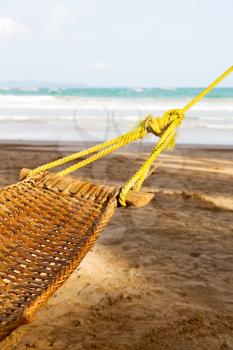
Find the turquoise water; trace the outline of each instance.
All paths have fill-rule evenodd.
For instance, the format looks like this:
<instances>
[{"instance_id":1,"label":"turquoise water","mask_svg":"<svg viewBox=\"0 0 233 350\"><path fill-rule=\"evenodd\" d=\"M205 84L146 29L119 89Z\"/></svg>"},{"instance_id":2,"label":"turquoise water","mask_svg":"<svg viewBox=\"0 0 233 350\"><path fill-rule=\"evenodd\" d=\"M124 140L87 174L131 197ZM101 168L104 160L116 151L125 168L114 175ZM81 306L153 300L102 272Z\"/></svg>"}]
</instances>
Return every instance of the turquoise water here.
<instances>
[{"instance_id":1,"label":"turquoise water","mask_svg":"<svg viewBox=\"0 0 233 350\"><path fill-rule=\"evenodd\" d=\"M203 89L199 88L108 88L64 87L60 88L50 87L8 86L0 85L0 140L11 141L19 140L20 142L31 141L51 141L56 144L63 141L74 142L79 141L103 141L117 136L135 127L147 115L161 116L166 110L183 107ZM233 88L216 88L188 112L177 134L177 143L183 144L220 145L233 146Z\"/></svg>"},{"instance_id":2,"label":"turquoise water","mask_svg":"<svg viewBox=\"0 0 233 350\"><path fill-rule=\"evenodd\" d=\"M111 88L71 87L55 88L47 87L9 87L0 85L0 95L30 96L50 96L67 97L71 96L105 98L174 98L191 98L198 94L203 88L132 88ZM233 98L233 88L216 88L205 98Z\"/></svg>"}]
</instances>

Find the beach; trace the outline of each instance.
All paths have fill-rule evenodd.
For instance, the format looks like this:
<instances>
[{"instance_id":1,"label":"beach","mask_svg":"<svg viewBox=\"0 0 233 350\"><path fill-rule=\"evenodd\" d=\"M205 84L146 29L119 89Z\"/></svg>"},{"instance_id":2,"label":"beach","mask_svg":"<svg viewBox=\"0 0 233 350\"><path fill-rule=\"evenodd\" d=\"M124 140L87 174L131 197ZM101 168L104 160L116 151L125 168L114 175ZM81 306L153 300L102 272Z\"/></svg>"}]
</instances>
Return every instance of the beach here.
<instances>
[{"instance_id":1,"label":"beach","mask_svg":"<svg viewBox=\"0 0 233 350\"><path fill-rule=\"evenodd\" d=\"M141 208L117 209L115 215L94 246L84 259L78 268L61 288L52 296L47 304L36 314L35 321L27 327L27 332L15 350L79 350L83 349L144 350L168 350L233 349L233 224L232 220L233 208L233 155L232 148L209 147L188 147L183 145L161 155L159 159L161 164L145 182L143 190L154 193L155 197L148 206ZM34 168L75 150L68 147L37 144L37 146L7 143L0 146L0 186L2 187L18 181L20 168ZM121 185L135 172L146 158L148 150L144 148L136 152L129 149L124 152L114 154L76 172L73 176L87 179L94 182Z\"/></svg>"},{"instance_id":2,"label":"beach","mask_svg":"<svg viewBox=\"0 0 233 350\"><path fill-rule=\"evenodd\" d=\"M1 57L0 94L0 350L233 350L233 51L232 41L233 25L233 0L153 1L78 1L52 0L48 1L13 0L0 2L0 35Z\"/></svg>"}]
</instances>

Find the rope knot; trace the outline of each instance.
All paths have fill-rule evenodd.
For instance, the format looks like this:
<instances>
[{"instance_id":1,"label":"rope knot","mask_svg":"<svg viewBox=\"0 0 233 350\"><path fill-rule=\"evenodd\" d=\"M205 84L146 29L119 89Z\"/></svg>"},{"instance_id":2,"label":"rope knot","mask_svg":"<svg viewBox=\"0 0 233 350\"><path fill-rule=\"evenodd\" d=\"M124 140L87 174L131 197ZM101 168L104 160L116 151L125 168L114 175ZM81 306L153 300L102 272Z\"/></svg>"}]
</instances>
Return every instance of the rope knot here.
<instances>
[{"instance_id":1,"label":"rope knot","mask_svg":"<svg viewBox=\"0 0 233 350\"><path fill-rule=\"evenodd\" d=\"M184 117L184 113L182 109L172 109L174 110L170 110L166 111L162 117L163 118L168 119L170 123L169 124L174 121L177 121L178 125L177 125L178 127L181 123Z\"/></svg>"},{"instance_id":2,"label":"rope knot","mask_svg":"<svg viewBox=\"0 0 233 350\"><path fill-rule=\"evenodd\" d=\"M177 127L180 125L184 117L184 112L180 109L176 109L172 110L169 110L164 113L162 117L158 117L148 116L145 121L145 127L147 131L152 133L159 137L161 137L169 125L173 122L175 122Z\"/></svg>"}]
</instances>

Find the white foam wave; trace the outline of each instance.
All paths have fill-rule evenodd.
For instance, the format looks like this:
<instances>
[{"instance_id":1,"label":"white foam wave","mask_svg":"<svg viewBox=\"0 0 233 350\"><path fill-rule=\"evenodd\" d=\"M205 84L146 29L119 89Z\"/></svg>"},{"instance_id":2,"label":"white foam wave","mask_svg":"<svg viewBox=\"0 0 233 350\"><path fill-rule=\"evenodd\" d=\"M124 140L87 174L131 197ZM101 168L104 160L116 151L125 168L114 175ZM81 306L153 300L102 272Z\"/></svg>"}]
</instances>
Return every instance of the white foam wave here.
<instances>
[{"instance_id":1,"label":"white foam wave","mask_svg":"<svg viewBox=\"0 0 233 350\"><path fill-rule=\"evenodd\" d=\"M6 94L8 95L0 95L0 108L2 104L7 105L32 106L38 107L42 104L46 106L60 106L58 105L70 106L83 104L84 105L91 105L96 108L100 105L104 105L113 108L121 106L125 108L140 107L151 109L163 110L173 108L182 108L185 104L189 102L189 99L179 99L157 98L153 99L143 98L108 98L69 96L34 95L26 96ZM233 111L233 99L208 99L200 102L191 109L194 111L217 110L226 110ZM35 89L33 88L21 88L24 89Z\"/></svg>"},{"instance_id":2,"label":"white foam wave","mask_svg":"<svg viewBox=\"0 0 233 350\"><path fill-rule=\"evenodd\" d=\"M37 87L32 87L34 86L28 87L25 86L25 87L18 88L19 91L26 92L38 92L39 91Z\"/></svg>"},{"instance_id":3,"label":"white foam wave","mask_svg":"<svg viewBox=\"0 0 233 350\"><path fill-rule=\"evenodd\" d=\"M87 129L93 135L97 135L101 134L101 129L115 130L115 136L132 128L148 113L155 115L162 115L166 109L181 108L188 102L188 99L144 99L102 98L72 97L62 97L47 95L41 96L37 95L31 96L18 96L7 94L9 95L0 95L0 120L1 124L0 135L0 139L6 138L8 134L4 134L4 130L8 130L9 134L15 130L15 138L19 132L24 132L20 137L33 137L38 140L48 134L52 137L53 130L57 129L54 139L59 133L62 134L67 128L74 131L78 126L83 130ZM208 137L216 134L217 138L221 132L221 142L225 142L225 137L228 144L233 140L232 134L233 126L233 99L211 99L203 101L188 112L180 131L187 129L187 135L191 135L195 132L195 143L200 135L204 141L206 133L206 141L208 144ZM185 136L188 142L192 143L192 136ZM34 130L32 136L30 130Z\"/></svg>"}]
</instances>

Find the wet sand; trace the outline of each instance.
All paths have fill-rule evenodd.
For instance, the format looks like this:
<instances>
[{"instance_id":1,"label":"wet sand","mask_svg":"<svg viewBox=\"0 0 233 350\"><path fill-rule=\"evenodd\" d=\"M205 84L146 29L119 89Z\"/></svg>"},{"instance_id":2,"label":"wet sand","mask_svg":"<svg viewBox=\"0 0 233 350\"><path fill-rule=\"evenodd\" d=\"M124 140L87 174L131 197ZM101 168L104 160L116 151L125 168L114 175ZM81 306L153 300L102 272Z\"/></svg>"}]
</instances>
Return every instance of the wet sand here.
<instances>
[{"instance_id":1,"label":"wet sand","mask_svg":"<svg viewBox=\"0 0 233 350\"><path fill-rule=\"evenodd\" d=\"M169 349L173 350L222 349L233 349L233 151L229 150L186 149L180 148L160 157L161 163L160 168L145 182L144 190L155 193L155 199L145 208L137 209L118 210L92 250L85 258L78 269L37 314L35 322L28 326L28 332L16 348L18 350L77 350L85 349L118 350ZM51 147L30 147L3 145L0 148L0 185L4 186L18 180L19 169L23 167L33 168L65 154L64 150ZM75 173L74 175L94 181L106 183L123 184L140 165L145 158L145 153L123 153L109 157Z\"/></svg>"}]
</instances>

